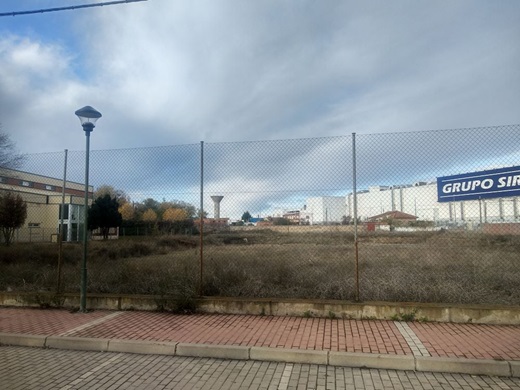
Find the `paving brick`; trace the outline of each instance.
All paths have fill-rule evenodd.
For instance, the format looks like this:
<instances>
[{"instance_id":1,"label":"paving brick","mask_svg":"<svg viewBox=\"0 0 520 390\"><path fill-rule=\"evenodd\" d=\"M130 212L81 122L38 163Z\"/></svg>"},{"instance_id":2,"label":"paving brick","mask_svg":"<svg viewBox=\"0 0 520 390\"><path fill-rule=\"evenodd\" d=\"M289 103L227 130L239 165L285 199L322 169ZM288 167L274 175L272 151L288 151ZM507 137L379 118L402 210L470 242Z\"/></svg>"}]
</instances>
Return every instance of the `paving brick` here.
<instances>
[{"instance_id":1,"label":"paving brick","mask_svg":"<svg viewBox=\"0 0 520 390\"><path fill-rule=\"evenodd\" d=\"M247 351L259 348L272 348L266 351L256 350L272 361L275 355L285 351L298 356L292 360L317 358L311 362L327 364L320 354L329 355L329 363L333 363L337 353L365 353L373 356L375 360L400 361L393 357L409 357L430 354L437 357L482 360L482 367L498 360L510 365L510 372L518 372L516 361L520 361L520 327L499 325L422 323L408 323L400 328L392 321L369 320L365 321L341 319L210 314L180 315L165 313L129 311L125 312L98 311L86 313L73 313L63 310L46 310L15 308L0 308L0 344L3 336L11 338L11 343L41 346L42 339L48 336L46 345L56 347L61 343L71 349L71 344L78 340L74 348L92 348L96 350L110 350L110 339L114 348L119 345L118 351L129 350L145 353L144 342L151 342L152 346L146 352L153 353L154 346L161 345L162 353L171 354L175 344L185 344L189 349L194 344L203 344L197 351L190 352L195 356L200 356L205 349L209 356L218 345L221 351L234 351L241 355L223 355L247 360ZM61 342L58 335L68 335ZM10 336L12 334L22 334L28 337Z\"/></svg>"}]
</instances>

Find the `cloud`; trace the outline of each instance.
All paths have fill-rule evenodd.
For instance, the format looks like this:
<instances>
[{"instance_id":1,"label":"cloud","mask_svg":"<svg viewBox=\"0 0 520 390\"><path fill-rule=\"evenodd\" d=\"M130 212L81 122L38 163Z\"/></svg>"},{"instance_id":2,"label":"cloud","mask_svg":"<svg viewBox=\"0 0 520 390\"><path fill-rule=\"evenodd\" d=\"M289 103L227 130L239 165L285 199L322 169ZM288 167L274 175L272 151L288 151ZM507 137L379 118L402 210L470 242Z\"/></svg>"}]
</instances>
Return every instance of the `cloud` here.
<instances>
[{"instance_id":1,"label":"cloud","mask_svg":"<svg viewBox=\"0 0 520 390\"><path fill-rule=\"evenodd\" d=\"M22 152L83 150L85 138L73 111L90 104L103 113L91 137L93 182L112 183L140 197L155 196L198 198L199 141L205 141L207 193L220 192L238 211L271 210L276 204L299 205L307 195L348 193L351 181L351 132L358 133L360 167L364 176L359 185L394 184L511 160L519 144L514 131L489 130L431 133L423 130L475 127L520 123L520 49L518 45L520 5L515 2L425 2L287 1L246 2L197 0L187 1L154 0L54 15L70 36L59 40L60 30L25 35L22 27L0 37L0 121ZM81 152L74 152L70 169L82 181ZM21 26L32 19L19 19Z\"/></svg>"},{"instance_id":2,"label":"cloud","mask_svg":"<svg viewBox=\"0 0 520 390\"><path fill-rule=\"evenodd\" d=\"M74 119L67 110L74 101L88 89L75 78L71 67L74 57L59 45L47 44L15 36L8 36L0 39L0 120L4 131L12 135L13 140L22 152L35 152L43 150L56 150L64 144L74 145L76 137L70 137L69 132L71 121L63 121L63 118ZM74 124L78 128L77 118Z\"/></svg>"},{"instance_id":3,"label":"cloud","mask_svg":"<svg viewBox=\"0 0 520 390\"><path fill-rule=\"evenodd\" d=\"M185 2L155 0L147 2L70 12L63 18L65 31L73 31L76 41L74 49L64 45L69 41L59 40L34 41L34 37L11 39L4 47L2 58L33 58L21 66L2 67L2 77L13 81L1 93L1 102L10 102L13 110L0 112L2 120L14 132L35 132L32 112L48 111L50 125L42 124L53 135L49 141L29 144L30 149L60 150L80 144L76 136L54 137L57 133L68 134L74 124L70 112L86 104L92 105L104 114L93 142L96 148L118 148L193 143L202 140L212 142L294 138L372 132L463 127L516 123L520 121L516 106L520 99L519 49L514 38L520 33L516 18L520 12L520 6L513 3L445 3L375 2L331 1L324 5L313 1L244 3L199 1ZM12 120L10 115L17 115L24 120Z\"/></svg>"}]
</instances>

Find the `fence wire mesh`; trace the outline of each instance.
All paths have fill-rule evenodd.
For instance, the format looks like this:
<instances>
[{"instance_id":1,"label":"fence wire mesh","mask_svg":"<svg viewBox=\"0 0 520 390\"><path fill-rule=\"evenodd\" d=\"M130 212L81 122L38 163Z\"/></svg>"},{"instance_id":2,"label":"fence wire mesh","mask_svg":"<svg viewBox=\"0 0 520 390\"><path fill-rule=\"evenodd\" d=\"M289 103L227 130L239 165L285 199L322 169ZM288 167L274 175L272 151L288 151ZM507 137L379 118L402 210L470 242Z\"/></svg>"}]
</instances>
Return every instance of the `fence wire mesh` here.
<instances>
[{"instance_id":1,"label":"fence wire mesh","mask_svg":"<svg viewBox=\"0 0 520 390\"><path fill-rule=\"evenodd\" d=\"M211 296L401 301L460 303L520 304L520 171L520 131L520 125L401 133L356 134L338 137L230 143L206 143L150 148L90 151L88 201L89 205L88 292L170 295L181 297ZM27 204L27 217L22 226L14 231L13 245L0 247L0 290L78 292L79 284L82 233L84 228L85 151L27 155L21 168L0 170L0 194L19 194ZM472 172L482 184L491 171L511 167L501 183L513 192L464 200L454 197L439 202L438 179ZM116 209L122 217L108 232L100 228L111 213L109 204L102 199L117 199ZM64 264L56 269L59 252ZM62 209L64 179L65 195Z\"/></svg>"}]
</instances>

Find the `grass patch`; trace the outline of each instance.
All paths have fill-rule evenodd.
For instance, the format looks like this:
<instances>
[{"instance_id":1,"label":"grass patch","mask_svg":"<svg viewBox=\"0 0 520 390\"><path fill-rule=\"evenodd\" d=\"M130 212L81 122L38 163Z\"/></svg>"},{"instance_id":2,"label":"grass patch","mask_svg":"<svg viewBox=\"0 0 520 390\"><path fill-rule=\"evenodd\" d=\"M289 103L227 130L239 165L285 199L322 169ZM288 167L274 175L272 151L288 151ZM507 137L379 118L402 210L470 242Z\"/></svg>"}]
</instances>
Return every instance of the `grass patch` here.
<instances>
[{"instance_id":1,"label":"grass patch","mask_svg":"<svg viewBox=\"0 0 520 390\"><path fill-rule=\"evenodd\" d=\"M404 302L475 303L520 305L520 238L515 236L493 236L455 232L393 233L362 234L359 238L359 275L361 299ZM204 236L203 295L260 298L307 298L353 300L355 296L356 279L355 254L352 234L338 230L311 232L274 231L267 229L253 229L241 231L227 231ZM88 291L94 293L154 294L158 297L158 308L188 312L195 309L191 306L198 291L200 276L200 255L198 237L167 236L127 238L110 241L89 242L88 271ZM57 275L57 245L49 243L17 243L9 247L0 247L0 291L55 291ZM65 292L79 292L82 244L65 244L62 285ZM176 297L175 301L167 301L168 297Z\"/></svg>"}]
</instances>

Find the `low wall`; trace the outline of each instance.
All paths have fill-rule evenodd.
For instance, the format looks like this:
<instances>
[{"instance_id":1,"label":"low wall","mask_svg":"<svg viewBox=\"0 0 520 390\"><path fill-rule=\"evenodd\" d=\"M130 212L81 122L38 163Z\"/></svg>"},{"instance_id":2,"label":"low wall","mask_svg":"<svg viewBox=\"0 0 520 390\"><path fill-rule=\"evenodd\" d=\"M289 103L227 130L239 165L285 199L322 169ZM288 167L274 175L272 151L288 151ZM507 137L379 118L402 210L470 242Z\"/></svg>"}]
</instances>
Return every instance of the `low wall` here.
<instances>
[{"instance_id":1,"label":"low wall","mask_svg":"<svg viewBox=\"0 0 520 390\"><path fill-rule=\"evenodd\" d=\"M231 226L229 227L231 231L251 231L257 230L266 229L278 232L287 233L292 233L323 232L328 233L336 231L337 232L345 232L354 233L354 225L282 225L278 226L272 225L263 225L261 226ZM366 231L366 227L360 224L358 227L358 232Z\"/></svg>"},{"instance_id":2,"label":"low wall","mask_svg":"<svg viewBox=\"0 0 520 390\"><path fill-rule=\"evenodd\" d=\"M465 323L495 324L508 325L520 325L520 307L516 306L460 305L451 305L416 303L364 302L309 300L242 299L231 298L205 297L196 300L199 312L206 313L237 314L342 318L349 319L408 320ZM87 308L91 309L118 310L141 310L145 311L168 310L175 306L176 298L145 295L114 295L88 294L87 299ZM59 296L49 293L25 293L3 292L0 295L0 306L35 307L49 308L54 307L75 308L79 307L79 294L64 294Z\"/></svg>"},{"instance_id":3,"label":"low wall","mask_svg":"<svg viewBox=\"0 0 520 390\"><path fill-rule=\"evenodd\" d=\"M486 234L509 235L520 235L520 223L496 223L494 224L486 223L482 225L481 232Z\"/></svg>"}]
</instances>

